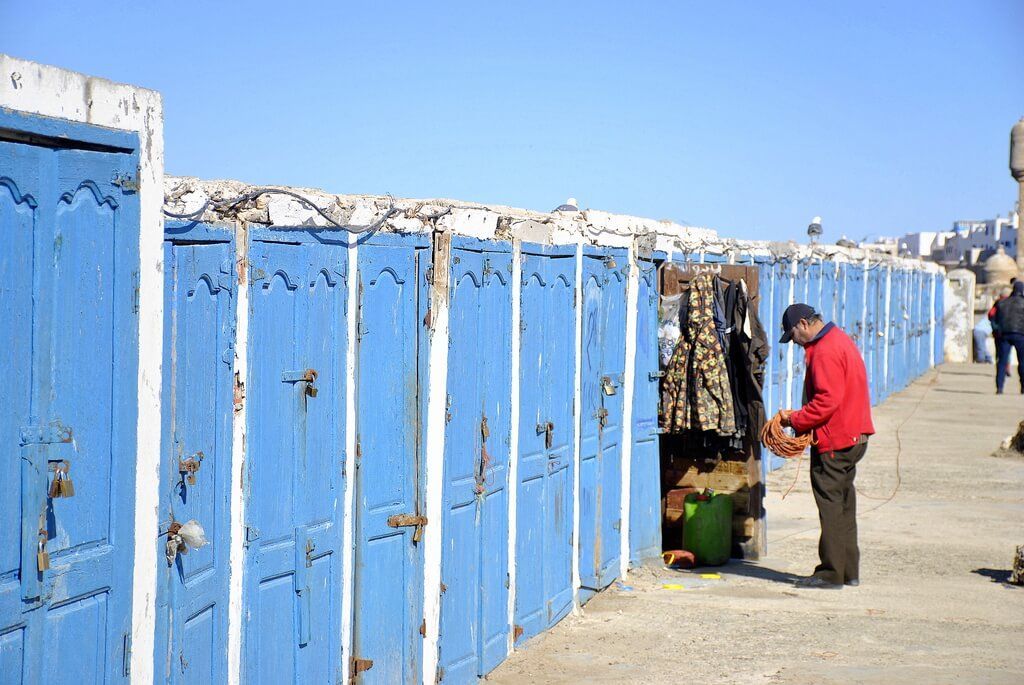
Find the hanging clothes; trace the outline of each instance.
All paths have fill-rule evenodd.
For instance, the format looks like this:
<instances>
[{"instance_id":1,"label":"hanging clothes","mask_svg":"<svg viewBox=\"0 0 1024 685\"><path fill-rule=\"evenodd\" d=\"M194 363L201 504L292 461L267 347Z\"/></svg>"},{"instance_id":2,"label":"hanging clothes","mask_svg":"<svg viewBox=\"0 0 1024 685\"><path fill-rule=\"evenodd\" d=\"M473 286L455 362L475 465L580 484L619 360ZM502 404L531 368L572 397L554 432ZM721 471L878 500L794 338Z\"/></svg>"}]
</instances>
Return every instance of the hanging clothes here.
<instances>
[{"instance_id":1,"label":"hanging clothes","mask_svg":"<svg viewBox=\"0 0 1024 685\"><path fill-rule=\"evenodd\" d=\"M749 438L748 443L758 444L756 439L765 421L763 396L764 365L770 353L767 336L759 320L754 302L750 299L745 282L740 279L728 287L726 300L730 303L728 308L733 339L730 350L730 377L734 394L738 429Z\"/></svg>"},{"instance_id":2,"label":"hanging clothes","mask_svg":"<svg viewBox=\"0 0 1024 685\"><path fill-rule=\"evenodd\" d=\"M690 284L685 330L668 364L663 385L664 392L662 426L668 433L687 430L715 431L721 435L734 435L736 430L733 400L725 358L714 317L716 290L715 280L708 274L700 274Z\"/></svg>"}]
</instances>

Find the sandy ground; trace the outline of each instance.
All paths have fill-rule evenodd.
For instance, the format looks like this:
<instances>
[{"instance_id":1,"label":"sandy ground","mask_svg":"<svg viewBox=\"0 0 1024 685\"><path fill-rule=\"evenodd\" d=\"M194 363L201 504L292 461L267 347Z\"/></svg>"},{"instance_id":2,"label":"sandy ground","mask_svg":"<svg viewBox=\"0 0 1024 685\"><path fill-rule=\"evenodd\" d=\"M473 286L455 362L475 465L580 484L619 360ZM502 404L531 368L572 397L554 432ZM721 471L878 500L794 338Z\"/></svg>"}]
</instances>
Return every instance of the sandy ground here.
<instances>
[{"instance_id":1,"label":"sandy ground","mask_svg":"<svg viewBox=\"0 0 1024 685\"><path fill-rule=\"evenodd\" d=\"M735 562L717 569L719 580L657 567L638 569L544 635L534 638L486 679L495 683L702 683L871 684L1024 683L1024 588L1005 584L1016 545L1024 543L1024 459L992 454L1024 417L1024 399L1016 391L1016 377L1007 383L1007 395L995 397L991 366L948 365L930 373L874 411L877 433L858 472L862 586L835 591L794 589L792 579L810 572L816 562L818 522L804 462L795 490L783 501L780 494L794 481L795 462L771 475L767 500L769 555L758 563ZM884 502L896 485L897 429L899 425L901 487L892 501Z\"/></svg>"}]
</instances>

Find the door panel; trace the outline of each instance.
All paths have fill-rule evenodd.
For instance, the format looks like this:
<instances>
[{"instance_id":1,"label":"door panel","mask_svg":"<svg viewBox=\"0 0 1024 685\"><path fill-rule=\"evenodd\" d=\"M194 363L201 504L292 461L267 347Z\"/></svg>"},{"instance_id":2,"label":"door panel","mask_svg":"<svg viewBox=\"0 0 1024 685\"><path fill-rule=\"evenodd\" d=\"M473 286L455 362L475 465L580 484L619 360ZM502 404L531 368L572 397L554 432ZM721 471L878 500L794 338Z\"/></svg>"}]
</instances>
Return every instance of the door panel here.
<instances>
[{"instance_id":1,"label":"door panel","mask_svg":"<svg viewBox=\"0 0 1024 685\"><path fill-rule=\"evenodd\" d=\"M511 302L509 289L510 255L458 247L452 251L452 263L448 391L449 403L446 437L442 580L446 588L441 598L440 664L446 683L474 682L505 658L508 629L507 604L507 477L509 421L509 363Z\"/></svg>"},{"instance_id":2,"label":"door panel","mask_svg":"<svg viewBox=\"0 0 1024 685\"><path fill-rule=\"evenodd\" d=\"M517 510L515 624L523 630L517 641L523 641L553 625L568 612L572 604L572 464L575 436L573 416L575 373L575 259L571 256L550 256L523 252L522 259L520 354L520 408ZM549 442L547 427L551 426Z\"/></svg>"},{"instance_id":3,"label":"door panel","mask_svg":"<svg viewBox=\"0 0 1024 685\"><path fill-rule=\"evenodd\" d=\"M341 677L340 620L340 507L344 486L344 418L347 285L346 281L347 247L344 243L332 244L314 232L279 232L299 242L286 243L268 231L266 239L253 239L250 256L253 272L251 291L248 457L247 557L245 585L245 677L248 682L324 682Z\"/></svg>"},{"instance_id":4,"label":"door panel","mask_svg":"<svg viewBox=\"0 0 1024 685\"><path fill-rule=\"evenodd\" d=\"M163 402L164 450L161 471L160 527L166 531L172 521L199 520L211 544L166 563L163 538L158 541L159 578L155 678L162 683L217 682L226 679L226 652L213 646L227 643L227 615L231 439L233 407L232 388L234 315L232 266L235 258L229 232L221 242L183 243L170 240L165 246L165 330ZM190 480L180 468L190 460L201 465ZM178 234L177 241L187 240L188 233Z\"/></svg>"},{"instance_id":5,"label":"door panel","mask_svg":"<svg viewBox=\"0 0 1024 685\"><path fill-rule=\"evenodd\" d=\"M582 425L580 467L580 544L579 557L581 584L584 588L599 590L608 585L618 574L620 551L621 477L621 449L623 405L622 386L624 367L625 291L625 269L617 266L626 262L625 252L608 250L607 254L585 255L583 269L583 325L581 371Z\"/></svg>"},{"instance_id":6,"label":"door panel","mask_svg":"<svg viewBox=\"0 0 1024 685\"><path fill-rule=\"evenodd\" d=\"M659 387L657 342L658 296L655 282L656 268L653 263L641 260L638 280L635 372L634 381L631 470L630 523L630 561L635 564L657 557L661 551L660 466L657 428L658 421Z\"/></svg>"},{"instance_id":7,"label":"door panel","mask_svg":"<svg viewBox=\"0 0 1024 685\"><path fill-rule=\"evenodd\" d=\"M401 514L422 515L421 468L423 397L426 345L421 333L427 308L426 272L430 257L424 247L397 236L393 238L385 243L368 242L359 247L359 287L360 293L357 408L358 417L354 623L354 658L373 661L371 668L356 675L357 682L376 683L408 682L420 677L422 602L422 548L414 539L415 527L389 527L387 518Z\"/></svg>"},{"instance_id":8,"label":"door panel","mask_svg":"<svg viewBox=\"0 0 1024 685\"><path fill-rule=\"evenodd\" d=\"M0 631L5 637L5 665L20 669L24 682L121 681L125 676L125 648L130 630L137 403L137 315L135 291L138 268L139 211L137 195L114 186L109 179L135 173L136 155L65 149L57 150L0 142L0 232L12 248L0 258L4 293L3 322L23 332L0 356L9 386L0 424L5 453L3 469L12 483L22 484L0 498L0 516L11 532L21 529L20 555L13 545L0 555ZM74 497L47 497L55 466L64 463L76 489ZM45 655L63 646L82 657L64 661L59 671ZM50 569L38 572L36 557L42 543L49 554Z\"/></svg>"}]
</instances>

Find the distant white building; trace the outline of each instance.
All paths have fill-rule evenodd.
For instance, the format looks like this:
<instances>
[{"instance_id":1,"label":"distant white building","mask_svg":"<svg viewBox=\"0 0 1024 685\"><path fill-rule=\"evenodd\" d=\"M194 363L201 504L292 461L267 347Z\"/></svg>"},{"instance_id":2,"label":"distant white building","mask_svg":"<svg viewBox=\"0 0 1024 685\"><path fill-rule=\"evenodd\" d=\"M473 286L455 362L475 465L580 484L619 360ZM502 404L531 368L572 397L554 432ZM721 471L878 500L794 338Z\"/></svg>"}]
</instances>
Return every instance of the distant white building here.
<instances>
[{"instance_id":1,"label":"distant white building","mask_svg":"<svg viewBox=\"0 0 1024 685\"><path fill-rule=\"evenodd\" d=\"M984 220L961 220L953 222L953 230L946 232L923 231L905 234L898 242L898 254L929 259L949 266L960 265L971 267L978 265L1002 247L1008 256L1016 256L1018 248L1019 217L1016 212L1007 217Z\"/></svg>"}]
</instances>

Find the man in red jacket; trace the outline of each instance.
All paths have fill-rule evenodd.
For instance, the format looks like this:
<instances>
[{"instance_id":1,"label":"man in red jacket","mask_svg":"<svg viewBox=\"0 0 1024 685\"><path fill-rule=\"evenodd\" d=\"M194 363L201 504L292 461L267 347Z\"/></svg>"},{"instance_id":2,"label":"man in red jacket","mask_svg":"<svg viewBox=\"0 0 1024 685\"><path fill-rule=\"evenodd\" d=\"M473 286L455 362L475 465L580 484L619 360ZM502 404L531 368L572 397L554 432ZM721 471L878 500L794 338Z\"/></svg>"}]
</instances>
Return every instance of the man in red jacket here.
<instances>
[{"instance_id":1,"label":"man in red jacket","mask_svg":"<svg viewBox=\"0 0 1024 685\"><path fill-rule=\"evenodd\" d=\"M852 339L840 327L822 321L821 316L808 304L798 303L789 306L783 314L781 343L794 342L804 347L806 366L803 406L795 411L784 410L782 420L800 434L813 431L815 440L811 452L811 482L820 518L819 563L812 576L796 582L799 587L835 589L859 585L859 552L857 537L855 476L857 463L866 453L868 438L874 431L871 416L867 372L859 351Z\"/></svg>"}]
</instances>

